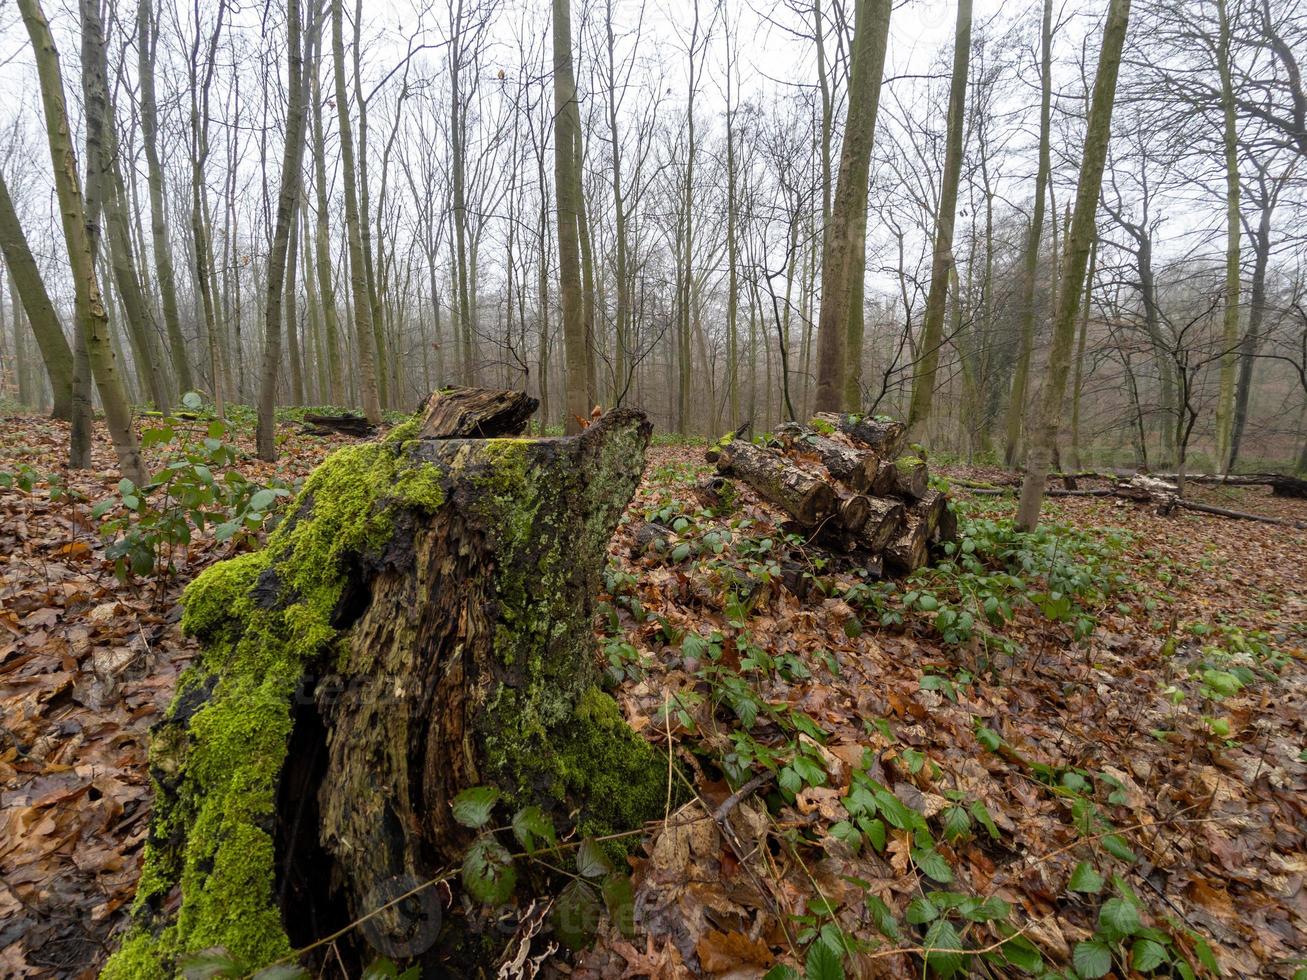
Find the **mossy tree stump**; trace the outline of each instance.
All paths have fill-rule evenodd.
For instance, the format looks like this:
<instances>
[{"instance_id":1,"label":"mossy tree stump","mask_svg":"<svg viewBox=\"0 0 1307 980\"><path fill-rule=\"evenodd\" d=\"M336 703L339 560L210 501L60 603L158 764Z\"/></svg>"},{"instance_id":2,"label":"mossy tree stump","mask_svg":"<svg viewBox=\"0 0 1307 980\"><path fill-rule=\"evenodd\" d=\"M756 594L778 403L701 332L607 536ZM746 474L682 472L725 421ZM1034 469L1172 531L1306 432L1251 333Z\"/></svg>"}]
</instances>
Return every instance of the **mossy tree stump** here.
<instances>
[{"instance_id":1,"label":"mossy tree stump","mask_svg":"<svg viewBox=\"0 0 1307 980\"><path fill-rule=\"evenodd\" d=\"M642 414L620 409L569 438L408 439L422 427L415 420L383 441L344 448L319 466L264 549L217 565L199 576L186 592L184 625L204 646L152 741L151 762L157 797L131 931L105 971L116 979L172 976L182 955L220 946L247 969L271 962L375 909L394 894L394 882L422 882L459 863L472 837L452 820L450 802L463 788L493 785L513 806L538 805L564 826L592 835L632 829L663 812L667 760L626 726L615 703L598 689L591 611L610 536L639 479L651 428ZM385 935L387 919L377 918L366 934L373 947L392 955L409 937Z\"/></svg>"}]
</instances>

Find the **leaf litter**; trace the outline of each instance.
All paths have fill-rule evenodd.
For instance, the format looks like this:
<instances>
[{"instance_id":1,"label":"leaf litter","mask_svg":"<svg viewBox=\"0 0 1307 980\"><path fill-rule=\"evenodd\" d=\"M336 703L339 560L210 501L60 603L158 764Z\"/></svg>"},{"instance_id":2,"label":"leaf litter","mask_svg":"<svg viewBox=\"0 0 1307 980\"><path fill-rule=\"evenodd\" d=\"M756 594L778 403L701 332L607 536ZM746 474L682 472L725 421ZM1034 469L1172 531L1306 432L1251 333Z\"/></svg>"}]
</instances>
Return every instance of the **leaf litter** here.
<instances>
[{"instance_id":1,"label":"leaf litter","mask_svg":"<svg viewBox=\"0 0 1307 980\"><path fill-rule=\"evenodd\" d=\"M924 968L1019 976L1017 951L1034 950L1040 964L1093 974L1105 950L1109 969L1149 968L1157 949L1203 973L1292 977L1307 955L1307 718L1303 685L1307 614L1307 533L1186 513L1164 518L1118 499L1066 498L1048 502L1047 520L1081 532L1121 529L1119 552L1109 559L1133 584L1095 604L1093 631L1020 601L998 627L952 633L914 592L983 614L935 578L881 589L850 565L786 535L778 514L744 489L705 505L700 448L657 447L611 551L598 636L603 665L632 725L670 754L681 805L650 830L632 862L635 931L605 924L593 949L540 969L577 978L831 976L829 958L849 976L921 976ZM48 485L0 492L0 973L16 977L93 977L126 922L150 811L147 738L195 648L178 630L178 597L186 580L231 549L199 534L161 595L150 583L120 584L88 510L117 485L107 435L97 429L93 470L64 472L65 426L44 419L0 420L0 470L23 463L59 476L82 500L51 499ZM288 431L277 476L303 475L344 438L310 439ZM1241 491L1239 507L1303 519L1307 506ZM1004 516L1009 501L967 503L976 521ZM252 479L275 472L250 457L241 464ZM946 474L986 478L986 471L936 467Z\"/></svg>"}]
</instances>

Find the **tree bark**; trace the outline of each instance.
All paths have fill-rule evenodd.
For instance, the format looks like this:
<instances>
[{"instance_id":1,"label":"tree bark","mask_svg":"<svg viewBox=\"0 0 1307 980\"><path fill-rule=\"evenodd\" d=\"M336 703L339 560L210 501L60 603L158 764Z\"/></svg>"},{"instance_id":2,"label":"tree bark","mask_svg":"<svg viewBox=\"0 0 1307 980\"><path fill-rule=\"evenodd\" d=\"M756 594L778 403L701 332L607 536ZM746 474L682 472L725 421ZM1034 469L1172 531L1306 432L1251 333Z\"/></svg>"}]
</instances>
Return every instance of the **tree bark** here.
<instances>
[{"instance_id":1,"label":"tree bark","mask_svg":"<svg viewBox=\"0 0 1307 980\"><path fill-rule=\"evenodd\" d=\"M940 351L944 341L943 330L950 276L954 265L952 250L958 191L963 155L965 104L969 62L972 7L971 0L958 0L958 7L950 95L944 170L936 222L931 275L918 358L913 370L913 384L907 423L910 432L920 433L930 417Z\"/></svg>"},{"instance_id":2,"label":"tree bark","mask_svg":"<svg viewBox=\"0 0 1307 980\"><path fill-rule=\"evenodd\" d=\"M863 284L865 273L865 245L868 177L892 6L889 0L859 0L856 8L853 59L845 137L842 145L835 201L825 233L822 260L822 293L817 342L817 382L814 406L816 411L856 410L860 404L859 371L861 357ZM854 379L852 389L847 385L850 374Z\"/></svg>"},{"instance_id":3,"label":"tree bark","mask_svg":"<svg viewBox=\"0 0 1307 980\"><path fill-rule=\"evenodd\" d=\"M1004 461L1007 467L1015 467L1026 405L1029 371L1034 338L1035 318L1035 291L1040 246L1042 239L1047 184L1051 168L1050 147L1052 67L1052 0L1044 0L1041 33L1041 100L1038 162L1034 204L1027 237L1020 317L1019 351L1006 415Z\"/></svg>"},{"instance_id":4,"label":"tree bark","mask_svg":"<svg viewBox=\"0 0 1307 980\"><path fill-rule=\"evenodd\" d=\"M164 179L158 148L158 119L155 89L154 64L157 50L158 26L151 0L140 0L138 11L138 71L140 90L140 119L142 138L147 164L147 175L150 203L152 244L162 307L174 376L183 393L191 390L194 386L186 340L182 332L176 290L176 278L164 205Z\"/></svg>"},{"instance_id":5,"label":"tree bark","mask_svg":"<svg viewBox=\"0 0 1307 980\"><path fill-rule=\"evenodd\" d=\"M1089 255L1095 236L1095 220L1110 135L1110 125L1119 68L1128 24L1130 0L1111 0L1105 25L1089 114L1083 160L1078 181L1075 207L1066 245L1062 288L1057 300L1048 378L1043 395L1038 428L1032 441L1015 524L1022 530L1033 530L1038 522L1047 475L1056 446L1079 307Z\"/></svg>"},{"instance_id":6,"label":"tree bark","mask_svg":"<svg viewBox=\"0 0 1307 980\"><path fill-rule=\"evenodd\" d=\"M535 804L562 830L593 837L630 830L664 813L668 761L627 727L616 704L598 689L591 619L608 541L642 471L651 426L640 413L619 409L571 439L396 439L345 448L319 467L263 550L212 567L188 589L183 626L203 642L203 652L153 739L151 755L157 795L133 927L103 976L115 980L172 971L180 954L221 945L250 972L318 939L464 860L472 835L455 822L450 803L465 788L493 787L512 809ZM409 902L402 914L380 916L338 941L343 955L356 969L380 953L416 959L425 972L449 972L450 924L441 933L434 899Z\"/></svg>"},{"instance_id":7,"label":"tree bark","mask_svg":"<svg viewBox=\"0 0 1307 980\"><path fill-rule=\"evenodd\" d=\"M301 36L299 0L287 0L287 58L288 98L284 149L273 240L269 251L265 292L264 327L265 342L259 392L256 445L259 458L269 462L276 461L275 428L276 390L282 350L282 312L287 262L302 184L302 165L307 109L305 99L305 58ZM316 14L310 14L309 37L313 33ZM368 417L370 422L378 422L379 418ZM290 331L296 329L296 324L290 323Z\"/></svg>"},{"instance_id":8,"label":"tree bark","mask_svg":"<svg viewBox=\"0 0 1307 980\"><path fill-rule=\"evenodd\" d=\"M835 513L838 502L836 494L825 480L797 466L778 451L762 448L741 440L733 440L720 448L716 464L722 474L740 478L768 501L782 508L802 526L808 529L815 526Z\"/></svg>"},{"instance_id":9,"label":"tree bark","mask_svg":"<svg viewBox=\"0 0 1307 980\"><path fill-rule=\"evenodd\" d=\"M565 431L576 434L590 411L588 400L588 358L581 272L579 219L580 180L577 171L576 141L579 137L579 113L573 69L570 6L569 0L553 0L552 17L554 71L553 85L554 105L554 162L560 285L565 354Z\"/></svg>"},{"instance_id":10,"label":"tree bark","mask_svg":"<svg viewBox=\"0 0 1307 980\"><path fill-rule=\"evenodd\" d=\"M900 454L907 442L908 434L905 424L896 420L850 414L818 413L814 417L814 424L819 423L830 426L848 437L856 443L873 451L883 459L894 459Z\"/></svg>"},{"instance_id":11,"label":"tree bark","mask_svg":"<svg viewBox=\"0 0 1307 980\"><path fill-rule=\"evenodd\" d=\"M35 55L49 145L66 246L74 280L76 313L80 330L84 330L86 357L100 392L108 426L122 474L140 487L146 480L130 406L117 368L109 336L107 314L96 275L69 123L57 49L38 0L19 0L19 6Z\"/></svg>"},{"instance_id":12,"label":"tree bark","mask_svg":"<svg viewBox=\"0 0 1307 980\"><path fill-rule=\"evenodd\" d=\"M28 243L12 201L3 173L0 171L0 252L10 272L10 282L16 296L21 302L34 335L49 379L53 397L52 418L72 419L72 390L74 371L73 354ZM19 365L19 372L26 370L26 365Z\"/></svg>"},{"instance_id":13,"label":"tree bark","mask_svg":"<svg viewBox=\"0 0 1307 980\"><path fill-rule=\"evenodd\" d=\"M332 37L335 87L344 193L349 265L354 317L354 330L359 366L359 388L363 411L370 422L376 424L381 421L381 409L378 391L376 355L371 310L362 244L352 127L345 83L342 0L332 0Z\"/></svg>"}]
</instances>

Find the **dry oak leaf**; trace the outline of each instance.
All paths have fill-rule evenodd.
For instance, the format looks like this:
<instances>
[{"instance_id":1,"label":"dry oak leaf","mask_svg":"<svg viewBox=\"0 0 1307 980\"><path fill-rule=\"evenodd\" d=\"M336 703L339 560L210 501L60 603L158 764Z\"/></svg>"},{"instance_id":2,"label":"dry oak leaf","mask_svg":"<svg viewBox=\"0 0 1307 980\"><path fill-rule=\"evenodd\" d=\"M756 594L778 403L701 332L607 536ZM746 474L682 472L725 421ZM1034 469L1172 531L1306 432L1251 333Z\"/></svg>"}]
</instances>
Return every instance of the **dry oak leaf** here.
<instances>
[{"instance_id":1,"label":"dry oak leaf","mask_svg":"<svg viewBox=\"0 0 1307 980\"><path fill-rule=\"evenodd\" d=\"M744 965L768 967L774 959L768 946L760 939L753 939L740 932L723 932L710 928L698 941L695 947L703 970L708 973L723 973Z\"/></svg>"}]
</instances>

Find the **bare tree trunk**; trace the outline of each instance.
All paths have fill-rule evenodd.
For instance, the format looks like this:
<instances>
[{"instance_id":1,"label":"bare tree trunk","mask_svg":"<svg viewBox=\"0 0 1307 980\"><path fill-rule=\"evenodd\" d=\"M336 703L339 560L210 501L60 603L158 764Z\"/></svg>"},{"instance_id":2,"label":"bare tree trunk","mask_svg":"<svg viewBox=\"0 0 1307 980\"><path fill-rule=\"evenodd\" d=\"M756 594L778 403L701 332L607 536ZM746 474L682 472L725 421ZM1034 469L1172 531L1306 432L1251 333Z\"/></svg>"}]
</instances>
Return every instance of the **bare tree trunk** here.
<instances>
[{"instance_id":1,"label":"bare tree trunk","mask_svg":"<svg viewBox=\"0 0 1307 980\"><path fill-rule=\"evenodd\" d=\"M140 90L140 119L143 145L147 163L147 174L150 203L152 244L165 326L169 342L171 362L175 379L182 391L190 391L194 386L186 340L182 332L176 290L176 278L164 205L164 180L158 149L158 129L154 71L158 36L158 23L152 8L152 0L140 0L138 11L138 71Z\"/></svg>"},{"instance_id":2,"label":"bare tree trunk","mask_svg":"<svg viewBox=\"0 0 1307 980\"><path fill-rule=\"evenodd\" d=\"M1084 361L1093 285L1095 275L1098 243L1096 237L1091 246L1085 289L1085 293L1074 365L1074 376L1072 386L1071 433L1071 457L1070 466L1077 470L1082 467L1080 447L1081 429L1081 403Z\"/></svg>"},{"instance_id":3,"label":"bare tree trunk","mask_svg":"<svg viewBox=\"0 0 1307 980\"><path fill-rule=\"evenodd\" d=\"M321 92L320 67L322 44L321 22L318 17L318 26L313 39L314 54L312 73L312 108L316 216L314 250L318 290L321 303L328 383L327 397L331 404L342 407L346 402L340 326L329 244L330 236L325 151L325 130L322 114L323 97Z\"/></svg>"},{"instance_id":4,"label":"bare tree trunk","mask_svg":"<svg viewBox=\"0 0 1307 980\"><path fill-rule=\"evenodd\" d=\"M345 81L343 30L343 0L332 0L332 38L335 84L344 190L349 262L355 326L354 330L359 364L359 388L365 417L374 424L381 422L381 410L378 391L371 307L363 255L352 130Z\"/></svg>"},{"instance_id":5,"label":"bare tree trunk","mask_svg":"<svg viewBox=\"0 0 1307 980\"><path fill-rule=\"evenodd\" d=\"M195 287L200 296L208 348L210 373L216 411L221 418L225 412L225 397L230 386L225 344L225 330L217 310L217 287L213 259L211 220L207 207L204 170L209 154L208 130L210 86L217 63L216 53L227 8L226 0L219 0L214 29L208 40L203 79L199 74L201 35L198 21L189 55L191 226L195 264Z\"/></svg>"},{"instance_id":6,"label":"bare tree trunk","mask_svg":"<svg viewBox=\"0 0 1307 980\"><path fill-rule=\"evenodd\" d=\"M45 117L48 140L67 251L74 278L76 314L84 334L88 363L97 383L122 474L139 486L146 480L129 403L122 386L108 336L107 315L97 280L65 100L58 53L38 0L19 0L18 6L27 29L35 57Z\"/></svg>"},{"instance_id":7,"label":"bare tree trunk","mask_svg":"<svg viewBox=\"0 0 1307 980\"><path fill-rule=\"evenodd\" d=\"M959 0L950 96L946 151L933 253L931 281L925 310L923 329L918 358L914 367L913 386L907 423L913 431L921 431L930 417L940 350L944 342L943 331L950 272L954 264L952 248L963 147L965 104L970 48L972 0Z\"/></svg>"},{"instance_id":8,"label":"bare tree trunk","mask_svg":"<svg viewBox=\"0 0 1307 980\"><path fill-rule=\"evenodd\" d=\"M36 262L30 250L2 172L0 172L0 252L9 271L16 309L20 299L45 366L53 396L53 418L72 419L72 389L74 373L74 358ZM20 335L15 317L15 338ZM21 374L27 366L20 363L18 369Z\"/></svg>"},{"instance_id":9,"label":"bare tree trunk","mask_svg":"<svg viewBox=\"0 0 1307 980\"><path fill-rule=\"evenodd\" d=\"M865 243L868 175L892 9L889 0L858 0L856 11L852 69L845 135L841 151L835 201L825 230L822 261L822 295L817 342L817 380L814 411L837 411L847 406L846 380L855 358L861 359L862 285L865 273ZM850 343L856 333L856 352ZM859 329L849 329L855 319Z\"/></svg>"},{"instance_id":10,"label":"bare tree trunk","mask_svg":"<svg viewBox=\"0 0 1307 980\"><path fill-rule=\"evenodd\" d=\"M566 407L565 430L569 433L579 432L582 420L589 416L586 340L582 288L578 219L580 206L576 148L579 126L579 114L572 63L570 0L553 0L552 12L554 71L554 147L559 269L566 364Z\"/></svg>"},{"instance_id":11,"label":"bare tree trunk","mask_svg":"<svg viewBox=\"0 0 1307 980\"><path fill-rule=\"evenodd\" d=\"M1232 424L1229 457L1225 472L1232 472L1238 459L1248 418L1254 368L1261 337L1267 304L1266 282L1270 248L1271 222L1277 189L1263 198L1257 227L1253 232L1254 263L1251 287L1248 329L1242 340L1239 353L1239 369Z\"/></svg>"},{"instance_id":12,"label":"bare tree trunk","mask_svg":"<svg viewBox=\"0 0 1307 980\"><path fill-rule=\"evenodd\" d=\"M281 358L283 289L287 262L292 246L293 232L301 192L303 151L305 140L306 108L304 95L305 81L305 55L303 49L299 0L287 0L287 62L288 96L285 139L274 235L268 259L265 299L264 332L265 343L259 393L256 445L259 458L269 462L276 461L275 430L275 410L277 379ZM309 35L314 34L317 9L310 14ZM293 258L291 259L292 273L288 291L294 289ZM295 344L292 348L292 363L298 352ZM289 328L293 334L297 325L291 322ZM302 378L298 385L302 398ZM298 378L298 370L292 365L293 372Z\"/></svg>"},{"instance_id":13,"label":"bare tree trunk","mask_svg":"<svg viewBox=\"0 0 1307 980\"><path fill-rule=\"evenodd\" d=\"M1035 291L1040 245L1042 239L1046 191L1051 167L1050 146L1052 69L1051 49L1052 41L1052 0L1044 0L1041 33L1041 99L1038 162L1034 203L1027 240L1020 312L1021 322L1018 357L1006 416L1004 456L1005 466L1015 467L1026 405L1029 373L1035 326Z\"/></svg>"},{"instance_id":14,"label":"bare tree trunk","mask_svg":"<svg viewBox=\"0 0 1307 980\"><path fill-rule=\"evenodd\" d=\"M1220 78L1226 190L1226 260L1222 342L1216 422L1216 463L1223 473L1229 467L1235 393L1235 377L1239 331L1241 218L1238 143L1232 75L1231 33L1227 0L1215 0L1219 23L1217 66Z\"/></svg>"},{"instance_id":15,"label":"bare tree trunk","mask_svg":"<svg viewBox=\"0 0 1307 980\"><path fill-rule=\"evenodd\" d=\"M99 214L88 208L88 219L94 224L102 213L108 229L108 258L124 313L125 326L137 363L137 373L156 408L166 413L171 408L172 382L166 375L166 362L159 356L153 312L146 300L136 268L127 211L126 191L118 159L118 138L113 108L109 100L105 43L99 0L80 0L80 21L82 41L82 83L84 92L87 135L87 168L98 170L100 191Z\"/></svg>"},{"instance_id":16,"label":"bare tree trunk","mask_svg":"<svg viewBox=\"0 0 1307 980\"><path fill-rule=\"evenodd\" d=\"M1090 108L1073 217L1067 236L1061 295L1057 302L1048 378L1044 389L1038 427L1033 433L1016 521L1017 528L1031 531L1038 523L1047 475L1056 445L1075 333L1075 326L1089 256L1095 236L1095 219L1110 136L1111 122L1118 73L1128 24L1130 0L1111 0L1106 20Z\"/></svg>"}]
</instances>

